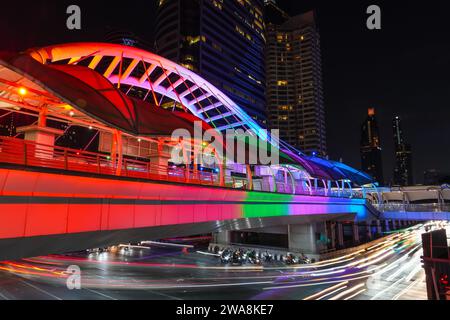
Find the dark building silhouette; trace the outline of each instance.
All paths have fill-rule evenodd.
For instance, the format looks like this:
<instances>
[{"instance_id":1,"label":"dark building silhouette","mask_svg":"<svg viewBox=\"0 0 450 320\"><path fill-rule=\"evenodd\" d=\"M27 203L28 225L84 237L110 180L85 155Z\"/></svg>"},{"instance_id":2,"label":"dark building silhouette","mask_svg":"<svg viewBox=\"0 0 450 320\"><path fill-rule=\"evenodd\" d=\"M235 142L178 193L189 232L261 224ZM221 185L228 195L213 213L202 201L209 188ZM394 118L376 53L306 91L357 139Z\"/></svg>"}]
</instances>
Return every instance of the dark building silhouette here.
<instances>
[{"instance_id":1,"label":"dark building silhouette","mask_svg":"<svg viewBox=\"0 0 450 320\"><path fill-rule=\"evenodd\" d=\"M361 139L360 146L361 160L362 170L373 176L382 186L384 183L383 171L382 164L382 151L378 126L377 121L375 115L375 109L371 108L368 111L368 117L364 122L361 127Z\"/></svg>"},{"instance_id":2,"label":"dark building silhouette","mask_svg":"<svg viewBox=\"0 0 450 320\"><path fill-rule=\"evenodd\" d=\"M443 172L439 170L433 169L429 169L424 171L424 185L435 185L450 184L450 172Z\"/></svg>"},{"instance_id":3,"label":"dark building silhouette","mask_svg":"<svg viewBox=\"0 0 450 320\"><path fill-rule=\"evenodd\" d=\"M393 184L399 186L410 186L414 184L413 178L412 163L412 155L411 146L405 142L400 117L396 116L393 120L393 132L394 136L395 156L395 163L393 179Z\"/></svg>"},{"instance_id":4,"label":"dark building silhouette","mask_svg":"<svg viewBox=\"0 0 450 320\"><path fill-rule=\"evenodd\" d=\"M282 139L295 147L308 154L318 154L323 156L327 155L326 136L325 113L323 94L320 37L313 11L292 17L276 6L275 0L265 2L266 26L266 37L267 41L266 54L267 106L269 118L269 125L271 129L278 129Z\"/></svg>"},{"instance_id":5,"label":"dark building silhouette","mask_svg":"<svg viewBox=\"0 0 450 320\"><path fill-rule=\"evenodd\" d=\"M265 93L265 76L264 53L265 42L264 33L265 27L263 14L264 0L159 0L156 25L155 40L156 53L178 63L202 76L230 97L253 118L265 127L267 123ZM223 124L227 126L227 120L223 118Z\"/></svg>"}]
</instances>

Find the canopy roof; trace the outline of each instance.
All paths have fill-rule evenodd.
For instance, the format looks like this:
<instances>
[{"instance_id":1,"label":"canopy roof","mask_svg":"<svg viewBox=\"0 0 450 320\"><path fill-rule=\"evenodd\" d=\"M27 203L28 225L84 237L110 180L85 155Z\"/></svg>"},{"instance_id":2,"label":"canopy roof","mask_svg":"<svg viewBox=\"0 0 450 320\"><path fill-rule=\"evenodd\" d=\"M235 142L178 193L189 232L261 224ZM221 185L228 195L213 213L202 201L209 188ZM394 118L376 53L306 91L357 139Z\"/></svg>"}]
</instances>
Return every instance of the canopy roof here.
<instances>
[{"instance_id":1,"label":"canopy roof","mask_svg":"<svg viewBox=\"0 0 450 320\"><path fill-rule=\"evenodd\" d=\"M43 65L27 55L18 55L8 59L9 64L28 77L37 82L50 92L63 100L79 111L86 114L111 127L135 136L170 136L174 130L182 128L188 130L193 136L194 132L194 119L202 122L203 130L212 129L207 123L195 117L165 110L149 103L132 98L125 95L103 76L88 68L74 65Z\"/></svg>"}]
</instances>

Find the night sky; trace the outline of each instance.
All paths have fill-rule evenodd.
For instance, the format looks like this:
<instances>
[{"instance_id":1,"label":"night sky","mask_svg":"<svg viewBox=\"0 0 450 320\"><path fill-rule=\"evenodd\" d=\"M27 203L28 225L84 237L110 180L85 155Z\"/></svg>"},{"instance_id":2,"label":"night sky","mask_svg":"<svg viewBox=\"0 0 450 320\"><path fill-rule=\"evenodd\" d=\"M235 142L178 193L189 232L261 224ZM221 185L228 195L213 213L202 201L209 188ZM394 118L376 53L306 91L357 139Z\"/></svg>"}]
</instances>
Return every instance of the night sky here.
<instances>
[{"instance_id":1,"label":"night sky","mask_svg":"<svg viewBox=\"0 0 450 320\"><path fill-rule=\"evenodd\" d=\"M450 1L382 1L278 0L279 6L292 15L316 8L322 40L324 87L327 116L328 144L330 157L334 159L342 158L345 162L355 167L360 168L359 144L360 126L366 116L368 107L376 107L379 124L381 128L385 178L388 182L392 176L394 161L392 126L392 116L397 115L402 117L406 141L413 146L413 163L416 182L422 182L424 170L433 168L450 173L450 23L448 16L450 9ZM75 41L102 41L106 32L112 28L132 31L151 43L155 8L153 0L130 0L123 2L105 1L36 1L31 2L11 1L2 5L0 17L1 50L21 50L29 47ZM83 16L83 31L66 30L66 7L72 4L80 5ZM382 10L382 30L371 31L366 28L366 9L371 4L378 4Z\"/></svg>"}]
</instances>

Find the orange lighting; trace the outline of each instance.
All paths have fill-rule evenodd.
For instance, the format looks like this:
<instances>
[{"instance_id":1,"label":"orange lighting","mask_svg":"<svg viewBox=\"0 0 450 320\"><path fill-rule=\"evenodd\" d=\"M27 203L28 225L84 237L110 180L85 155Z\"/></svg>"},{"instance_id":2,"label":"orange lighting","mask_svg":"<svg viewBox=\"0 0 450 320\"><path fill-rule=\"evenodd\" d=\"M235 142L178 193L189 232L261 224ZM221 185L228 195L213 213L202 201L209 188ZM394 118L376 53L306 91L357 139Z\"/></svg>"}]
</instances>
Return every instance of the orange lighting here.
<instances>
[{"instance_id":1,"label":"orange lighting","mask_svg":"<svg viewBox=\"0 0 450 320\"><path fill-rule=\"evenodd\" d=\"M25 96L28 92L26 88L22 87L18 89L18 92L21 96Z\"/></svg>"},{"instance_id":2,"label":"orange lighting","mask_svg":"<svg viewBox=\"0 0 450 320\"><path fill-rule=\"evenodd\" d=\"M369 108L368 111L368 115L370 116L374 116L375 114L375 109L373 108Z\"/></svg>"}]
</instances>

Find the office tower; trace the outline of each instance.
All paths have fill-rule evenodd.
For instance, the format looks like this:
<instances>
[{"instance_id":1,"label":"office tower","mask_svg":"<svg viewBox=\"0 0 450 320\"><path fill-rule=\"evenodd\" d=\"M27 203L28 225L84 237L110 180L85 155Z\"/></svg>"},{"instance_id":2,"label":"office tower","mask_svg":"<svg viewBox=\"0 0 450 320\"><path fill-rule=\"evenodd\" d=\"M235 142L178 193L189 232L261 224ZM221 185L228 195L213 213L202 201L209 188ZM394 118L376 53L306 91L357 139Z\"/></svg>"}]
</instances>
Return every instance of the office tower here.
<instances>
[{"instance_id":1,"label":"office tower","mask_svg":"<svg viewBox=\"0 0 450 320\"><path fill-rule=\"evenodd\" d=\"M278 7L274 0L265 2L266 28L266 37L267 41L266 54L267 107L271 129L279 129L281 138L295 147L308 154L316 154L324 156L327 154L326 139L325 111L323 97L320 38L313 11L302 14L294 17L290 17Z\"/></svg>"},{"instance_id":2,"label":"office tower","mask_svg":"<svg viewBox=\"0 0 450 320\"><path fill-rule=\"evenodd\" d=\"M367 118L364 122L361 127L361 139L360 146L361 158L362 170L373 176L380 184L384 184L383 172L382 163L382 151L378 126L377 121L375 115L375 109L371 108L368 110L368 114Z\"/></svg>"},{"instance_id":3,"label":"office tower","mask_svg":"<svg viewBox=\"0 0 450 320\"><path fill-rule=\"evenodd\" d=\"M414 184L413 178L412 163L412 154L410 145L405 142L402 129L401 120L399 116L395 116L393 120L394 145L395 147L395 164L393 180L394 185L403 186L410 186Z\"/></svg>"},{"instance_id":4,"label":"office tower","mask_svg":"<svg viewBox=\"0 0 450 320\"><path fill-rule=\"evenodd\" d=\"M263 11L263 0L160 0L158 7L155 39L156 53L178 63L202 76L230 97L252 117L262 125L266 127L265 89L264 50L265 45ZM225 118L221 120L224 126L228 124L226 117L233 116L225 114Z\"/></svg>"}]
</instances>

